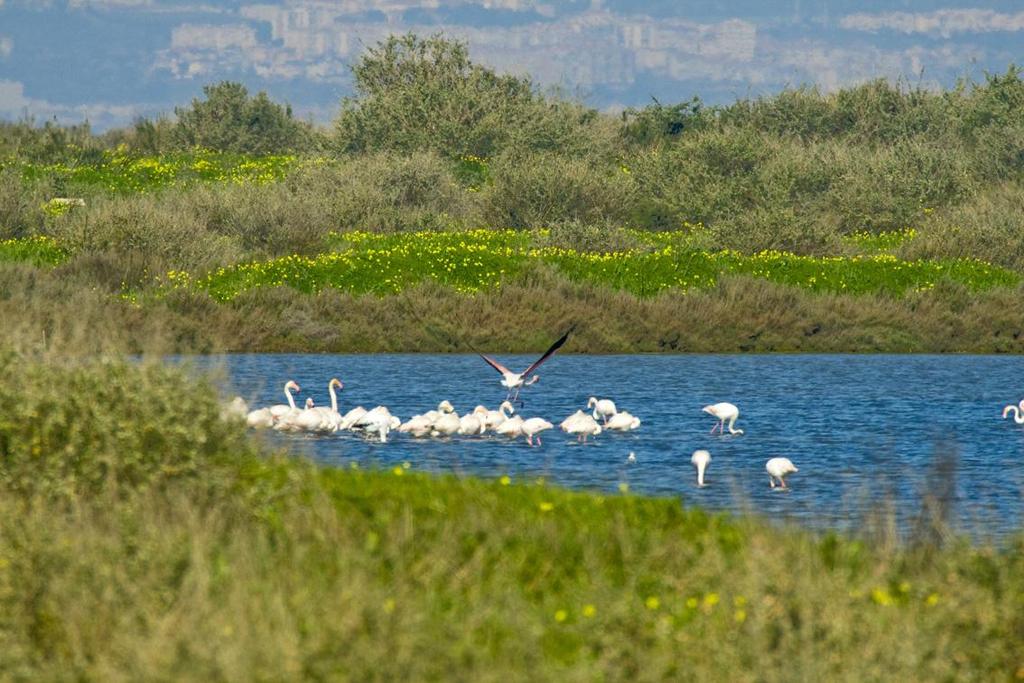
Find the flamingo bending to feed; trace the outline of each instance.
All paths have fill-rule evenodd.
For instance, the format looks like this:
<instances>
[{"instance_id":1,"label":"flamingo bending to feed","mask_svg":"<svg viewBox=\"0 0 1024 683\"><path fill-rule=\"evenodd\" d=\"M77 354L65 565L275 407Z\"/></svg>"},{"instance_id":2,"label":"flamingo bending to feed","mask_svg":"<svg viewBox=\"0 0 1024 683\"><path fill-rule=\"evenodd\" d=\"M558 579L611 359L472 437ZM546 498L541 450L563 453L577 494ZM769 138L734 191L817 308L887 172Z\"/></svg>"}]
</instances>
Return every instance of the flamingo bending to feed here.
<instances>
[{"instance_id":1,"label":"flamingo bending to feed","mask_svg":"<svg viewBox=\"0 0 1024 683\"><path fill-rule=\"evenodd\" d=\"M706 450L695 450L691 457L691 462L697 470L697 481L699 487L705 487L704 477L706 469L711 460L710 453Z\"/></svg>"},{"instance_id":2,"label":"flamingo bending to feed","mask_svg":"<svg viewBox=\"0 0 1024 683\"><path fill-rule=\"evenodd\" d=\"M522 426L524 422L523 418L519 415L514 415L504 422L498 425L495 429L496 434L512 438L516 438L522 434Z\"/></svg>"},{"instance_id":3,"label":"flamingo bending to feed","mask_svg":"<svg viewBox=\"0 0 1024 683\"><path fill-rule=\"evenodd\" d=\"M788 458L780 457L776 457L767 461L765 466L770 478L770 485L773 490L776 486L775 479L778 479L779 485L781 489L788 489L783 477L789 474L798 472L798 470Z\"/></svg>"},{"instance_id":4,"label":"flamingo bending to feed","mask_svg":"<svg viewBox=\"0 0 1024 683\"><path fill-rule=\"evenodd\" d=\"M537 360L521 373L515 373L487 355L479 354L489 365L502 375L501 385L507 388L508 392L505 401L518 401L520 391L523 387L532 385L539 381L539 375L530 375L535 370L555 353L567 340L574 328L571 328L560 338Z\"/></svg>"},{"instance_id":5,"label":"flamingo bending to feed","mask_svg":"<svg viewBox=\"0 0 1024 683\"><path fill-rule=\"evenodd\" d=\"M539 433L545 430L553 428L553 424L542 418L536 417L524 420L521 426L521 433L527 436L528 445L533 446L532 438L536 437L537 441L537 445L542 445L541 439Z\"/></svg>"},{"instance_id":6,"label":"flamingo bending to feed","mask_svg":"<svg viewBox=\"0 0 1024 683\"><path fill-rule=\"evenodd\" d=\"M356 406L343 415L339 424L339 430L351 430L354 426L368 411L362 406Z\"/></svg>"},{"instance_id":7,"label":"flamingo bending to feed","mask_svg":"<svg viewBox=\"0 0 1024 683\"><path fill-rule=\"evenodd\" d=\"M568 433L577 435L577 441L585 443L588 436L601 434L602 428L593 416L584 413L578 415L574 414L561 423L561 428Z\"/></svg>"},{"instance_id":8,"label":"flamingo bending to feed","mask_svg":"<svg viewBox=\"0 0 1024 683\"><path fill-rule=\"evenodd\" d=\"M624 432L636 429L640 426L641 422L640 418L634 416L627 411L620 411L610 417L606 423L604 428Z\"/></svg>"},{"instance_id":9,"label":"flamingo bending to feed","mask_svg":"<svg viewBox=\"0 0 1024 683\"><path fill-rule=\"evenodd\" d=\"M368 434L378 433L381 443L386 443L387 439L387 435L390 431L399 427L401 422L398 418L392 415L387 407L383 406L378 406L366 413L352 426L362 430Z\"/></svg>"},{"instance_id":10,"label":"flamingo bending to feed","mask_svg":"<svg viewBox=\"0 0 1024 683\"><path fill-rule=\"evenodd\" d=\"M709 405L702 408L703 412L707 412L719 420L719 423L712 427L710 433L714 433L715 429L719 429L720 433L724 434L726 421L728 421L728 429L731 434L743 434L743 429L734 429L733 426L739 415L739 410L735 405L727 402L723 402Z\"/></svg>"},{"instance_id":11,"label":"flamingo bending to feed","mask_svg":"<svg viewBox=\"0 0 1024 683\"><path fill-rule=\"evenodd\" d=\"M1006 419L1011 412L1013 413L1013 419L1016 424L1024 424L1024 399L1022 399L1018 405L1008 405L1004 407L1002 415L1003 419Z\"/></svg>"},{"instance_id":12,"label":"flamingo bending to feed","mask_svg":"<svg viewBox=\"0 0 1024 683\"><path fill-rule=\"evenodd\" d=\"M593 408L593 419L603 418L603 422L607 425L609 418L618 412L615 403L610 399L599 399L593 396L589 398L587 405L588 409Z\"/></svg>"}]
</instances>

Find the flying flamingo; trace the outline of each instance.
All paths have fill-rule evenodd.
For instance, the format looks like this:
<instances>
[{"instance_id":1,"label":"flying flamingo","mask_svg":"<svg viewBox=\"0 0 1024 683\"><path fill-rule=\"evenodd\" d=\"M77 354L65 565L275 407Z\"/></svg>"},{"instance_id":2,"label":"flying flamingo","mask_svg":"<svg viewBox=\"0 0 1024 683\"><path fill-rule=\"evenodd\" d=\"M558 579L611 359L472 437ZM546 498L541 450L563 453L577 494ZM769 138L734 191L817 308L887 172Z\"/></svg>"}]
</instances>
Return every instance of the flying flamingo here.
<instances>
[{"instance_id":1,"label":"flying flamingo","mask_svg":"<svg viewBox=\"0 0 1024 683\"><path fill-rule=\"evenodd\" d=\"M743 434L743 429L734 429L733 426L739 415L739 410L735 405L727 402L723 402L703 407L702 410L710 414L719 420L718 424L713 426L710 433L714 433L715 429L719 429L720 433L724 434L726 421L728 421L728 429L731 434Z\"/></svg>"},{"instance_id":2,"label":"flying flamingo","mask_svg":"<svg viewBox=\"0 0 1024 683\"><path fill-rule=\"evenodd\" d=\"M502 375L501 385L507 388L508 392L506 401L514 401L518 400L520 390L539 381L539 375L530 375L535 370L558 350L567 340L574 328L571 328L559 339L536 361L521 373L514 373L492 358L484 354L479 354L487 363Z\"/></svg>"},{"instance_id":3,"label":"flying flamingo","mask_svg":"<svg viewBox=\"0 0 1024 683\"><path fill-rule=\"evenodd\" d=\"M1005 420L1012 411L1013 414L1013 419L1016 424L1024 424L1024 399L1022 399L1018 405L1007 405L1003 410L1002 416Z\"/></svg>"}]
</instances>

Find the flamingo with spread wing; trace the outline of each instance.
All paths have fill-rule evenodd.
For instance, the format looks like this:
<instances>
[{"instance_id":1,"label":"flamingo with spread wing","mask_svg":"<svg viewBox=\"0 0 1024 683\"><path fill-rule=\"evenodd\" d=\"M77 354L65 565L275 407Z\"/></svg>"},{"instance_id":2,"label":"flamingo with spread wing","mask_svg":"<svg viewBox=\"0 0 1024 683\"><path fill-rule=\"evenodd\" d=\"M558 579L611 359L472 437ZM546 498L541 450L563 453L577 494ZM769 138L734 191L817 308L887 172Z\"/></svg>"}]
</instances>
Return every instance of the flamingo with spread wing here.
<instances>
[{"instance_id":1,"label":"flamingo with spread wing","mask_svg":"<svg viewBox=\"0 0 1024 683\"><path fill-rule=\"evenodd\" d=\"M554 354L567 340L574 328L571 328L559 339L536 361L521 373L515 373L487 355L479 354L487 363L502 375L501 385L508 389L506 400L515 402L519 397L519 393L522 388L536 383L539 379L539 375L532 374L537 368Z\"/></svg>"}]
</instances>

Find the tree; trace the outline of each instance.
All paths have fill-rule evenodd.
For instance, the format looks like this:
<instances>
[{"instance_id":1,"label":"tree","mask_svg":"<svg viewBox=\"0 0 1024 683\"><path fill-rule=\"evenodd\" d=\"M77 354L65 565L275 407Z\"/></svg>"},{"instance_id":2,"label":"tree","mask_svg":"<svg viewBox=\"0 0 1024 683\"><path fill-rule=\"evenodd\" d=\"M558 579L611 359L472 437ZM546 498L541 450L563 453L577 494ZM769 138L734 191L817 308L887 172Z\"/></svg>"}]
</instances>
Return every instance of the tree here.
<instances>
[{"instance_id":1,"label":"tree","mask_svg":"<svg viewBox=\"0 0 1024 683\"><path fill-rule=\"evenodd\" d=\"M281 153L304 147L310 133L304 125L294 119L290 106L275 103L262 91L252 98L243 84L225 81L218 84L204 86L205 100L194 99L190 108L176 108L177 122L175 129L175 138L179 144L190 147L197 146L222 151L257 154Z\"/></svg>"},{"instance_id":2,"label":"tree","mask_svg":"<svg viewBox=\"0 0 1024 683\"><path fill-rule=\"evenodd\" d=\"M347 152L430 149L451 158L465 155L490 156L512 142L525 139L536 147L557 147L566 130L577 129L594 114L579 105L548 101L538 93L529 78L499 74L470 60L466 44L436 35L424 40L411 33L403 36L392 36L367 51L352 68L357 96L343 100L336 128L340 147Z\"/></svg>"}]
</instances>

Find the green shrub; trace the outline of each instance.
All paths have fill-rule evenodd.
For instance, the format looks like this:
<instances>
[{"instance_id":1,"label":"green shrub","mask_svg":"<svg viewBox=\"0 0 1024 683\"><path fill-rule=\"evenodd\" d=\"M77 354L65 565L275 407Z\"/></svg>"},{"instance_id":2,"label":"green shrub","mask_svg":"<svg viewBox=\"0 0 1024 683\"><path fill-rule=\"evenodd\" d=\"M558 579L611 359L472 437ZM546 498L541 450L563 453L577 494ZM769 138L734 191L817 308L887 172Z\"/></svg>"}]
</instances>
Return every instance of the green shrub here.
<instances>
[{"instance_id":1,"label":"green shrub","mask_svg":"<svg viewBox=\"0 0 1024 683\"><path fill-rule=\"evenodd\" d=\"M32 362L10 352L0 353L0 373L18 378L16 383L4 383L0 390L0 486L24 494L67 497L96 494L106 490L137 491L176 480L214 475L215 467L250 452L241 423L221 421L214 393L209 387L189 380L182 372L154 363L132 364L124 361Z\"/></svg>"},{"instance_id":2,"label":"green shrub","mask_svg":"<svg viewBox=\"0 0 1024 683\"><path fill-rule=\"evenodd\" d=\"M595 224L624 221L631 213L635 189L632 177L615 166L596 164L589 160L564 157L552 154L513 154L496 158L491 165L491 183L481 191L484 219L488 225L512 228L526 228L545 227L558 222L573 221Z\"/></svg>"}]
</instances>

